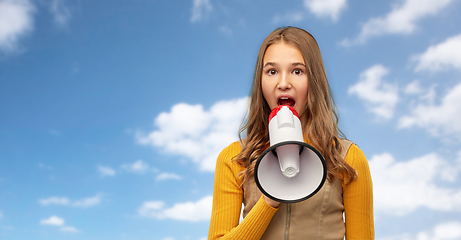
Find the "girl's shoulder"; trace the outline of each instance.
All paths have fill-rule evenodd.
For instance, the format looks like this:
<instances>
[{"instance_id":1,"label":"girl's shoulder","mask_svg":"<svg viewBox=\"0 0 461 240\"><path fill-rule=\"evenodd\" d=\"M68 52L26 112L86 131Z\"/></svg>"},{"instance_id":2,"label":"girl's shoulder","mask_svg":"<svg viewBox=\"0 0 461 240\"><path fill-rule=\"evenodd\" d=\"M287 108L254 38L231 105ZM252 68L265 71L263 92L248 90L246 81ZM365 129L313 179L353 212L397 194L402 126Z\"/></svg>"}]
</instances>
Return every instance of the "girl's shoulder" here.
<instances>
[{"instance_id":1,"label":"girl's shoulder","mask_svg":"<svg viewBox=\"0 0 461 240\"><path fill-rule=\"evenodd\" d=\"M368 162L365 155L358 145L353 142L349 140L341 140L341 144L345 147L344 152L344 160L350 165L355 168L356 166L363 165L368 165Z\"/></svg>"},{"instance_id":2,"label":"girl's shoulder","mask_svg":"<svg viewBox=\"0 0 461 240\"><path fill-rule=\"evenodd\" d=\"M222 153L234 153L238 154L241 150L241 145L239 141L236 141L232 143L226 147L220 152Z\"/></svg>"},{"instance_id":3,"label":"girl's shoulder","mask_svg":"<svg viewBox=\"0 0 461 240\"><path fill-rule=\"evenodd\" d=\"M241 150L241 146L239 141L237 141L232 143L222 150L217 159L217 162L216 169L230 169L233 173L233 175L237 176L244 168L238 164L235 160L235 156L239 154Z\"/></svg>"},{"instance_id":4,"label":"girl's shoulder","mask_svg":"<svg viewBox=\"0 0 461 240\"><path fill-rule=\"evenodd\" d=\"M241 145L239 141L235 141L223 149L220 153L218 157L218 161L225 161L226 163L233 162L232 160L235 156L239 154L241 150Z\"/></svg>"}]
</instances>

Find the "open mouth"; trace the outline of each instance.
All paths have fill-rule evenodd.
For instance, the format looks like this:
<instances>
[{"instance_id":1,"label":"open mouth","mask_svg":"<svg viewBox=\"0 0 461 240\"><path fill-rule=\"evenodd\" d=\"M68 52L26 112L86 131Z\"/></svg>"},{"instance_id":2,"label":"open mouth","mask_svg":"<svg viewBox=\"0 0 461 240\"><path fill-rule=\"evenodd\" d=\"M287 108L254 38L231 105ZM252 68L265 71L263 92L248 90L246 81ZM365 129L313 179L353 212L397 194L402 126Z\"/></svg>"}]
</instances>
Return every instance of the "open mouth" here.
<instances>
[{"instance_id":1,"label":"open mouth","mask_svg":"<svg viewBox=\"0 0 461 240\"><path fill-rule=\"evenodd\" d=\"M287 105L293 107L295 103L294 99L287 97L280 97L278 100L278 105Z\"/></svg>"}]
</instances>

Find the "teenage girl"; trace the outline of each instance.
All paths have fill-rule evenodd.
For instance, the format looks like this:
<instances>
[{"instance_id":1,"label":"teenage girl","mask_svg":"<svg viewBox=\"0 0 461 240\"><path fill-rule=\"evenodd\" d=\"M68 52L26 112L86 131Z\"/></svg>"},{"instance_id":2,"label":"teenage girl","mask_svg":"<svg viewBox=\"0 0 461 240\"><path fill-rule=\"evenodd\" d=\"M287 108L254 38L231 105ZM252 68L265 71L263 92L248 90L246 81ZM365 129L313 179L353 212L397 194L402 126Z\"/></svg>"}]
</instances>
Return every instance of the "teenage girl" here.
<instances>
[{"instance_id":1,"label":"teenage girl","mask_svg":"<svg viewBox=\"0 0 461 240\"><path fill-rule=\"evenodd\" d=\"M208 239L240 239L244 240L263 239L318 240L322 239L347 240L374 240L373 204L372 183L368 162L362 151L353 143L345 139L337 124L338 120L334 102L331 95L320 50L313 36L301 28L287 27L274 30L264 41L258 54L248 115L244 125L240 130L240 136L243 132L247 137L226 147L218 156L215 174L212 213ZM256 159L270 146L268 128L268 117L271 110L279 105L291 105L298 113L302 122L304 140L316 148L324 157L327 164L327 179L319 192L307 200L297 203L279 203L262 194L255 184L253 176ZM241 212L244 218L239 223Z\"/></svg>"}]
</instances>

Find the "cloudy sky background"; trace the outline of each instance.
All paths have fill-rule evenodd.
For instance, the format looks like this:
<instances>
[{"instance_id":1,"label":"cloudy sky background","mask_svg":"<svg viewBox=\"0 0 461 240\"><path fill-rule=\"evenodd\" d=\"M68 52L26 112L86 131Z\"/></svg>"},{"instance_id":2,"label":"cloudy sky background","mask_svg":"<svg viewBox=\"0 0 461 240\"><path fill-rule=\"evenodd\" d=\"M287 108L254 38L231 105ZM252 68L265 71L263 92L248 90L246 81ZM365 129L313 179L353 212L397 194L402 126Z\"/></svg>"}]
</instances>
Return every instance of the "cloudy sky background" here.
<instances>
[{"instance_id":1,"label":"cloudy sky background","mask_svg":"<svg viewBox=\"0 0 461 240\"><path fill-rule=\"evenodd\" d=\"M375 231L378 240L429 240L461 239L461 56L461 2L454 0L421 0L359 1L336 0L260 1L238 0L136 1L0 0L0 239L75 239L204 240L207 235L211 208L214 166L218 153L237 138L237 131L245 111L257 53L264 38L277 27L289 25L301 27L311 32L319 42L332 90L339 109L341 130L359 145L369 160L374 185Z\"/></svg>"}]
</instances>

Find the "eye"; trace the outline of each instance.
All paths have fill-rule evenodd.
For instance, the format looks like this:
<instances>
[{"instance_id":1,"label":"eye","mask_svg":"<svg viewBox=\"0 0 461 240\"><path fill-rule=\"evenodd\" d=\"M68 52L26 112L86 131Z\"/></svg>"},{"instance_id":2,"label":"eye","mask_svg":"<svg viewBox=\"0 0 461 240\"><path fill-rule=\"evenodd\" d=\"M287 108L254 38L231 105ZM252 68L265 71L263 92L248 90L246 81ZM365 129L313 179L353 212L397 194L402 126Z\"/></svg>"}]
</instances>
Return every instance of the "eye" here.
<instances>
[{"instance_id":1,"label":"eye","mask_svg":"<svg viewBox=\"0 0 461 240\"><path fill-rule=\"evenodd\" d=\"M293 74L298 75L302 75L303 71L300 69L294 69L293 72Z\"/></svg>"},{"instance_id":2,"label":"eye","mask_svg":"<svg viewBox=\"0 0 461 240\"><path fill-rule=\"evenodd\" d=\"M277 74L277 70L273 69L271 69L267 71L268 76L269 75L273 75Z\"/></svg>"}]
</instances>

